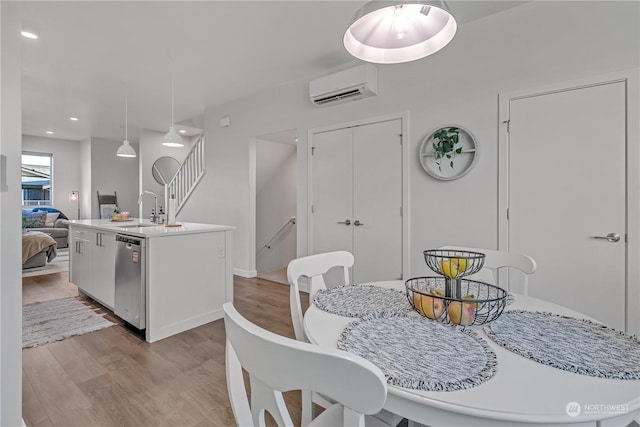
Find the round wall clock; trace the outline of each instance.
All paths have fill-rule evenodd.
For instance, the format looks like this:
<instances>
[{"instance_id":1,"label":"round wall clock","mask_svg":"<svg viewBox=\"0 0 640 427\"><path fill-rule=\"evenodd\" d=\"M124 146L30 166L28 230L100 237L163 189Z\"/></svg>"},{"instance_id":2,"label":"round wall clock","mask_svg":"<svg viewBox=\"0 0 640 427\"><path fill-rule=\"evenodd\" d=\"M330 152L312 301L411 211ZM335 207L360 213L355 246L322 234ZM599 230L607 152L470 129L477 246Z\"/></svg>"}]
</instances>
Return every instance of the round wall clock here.
<instances>
[{"instance_id":1,"label":"round wall clock","mask_svg":"<svg viewBox=\"0 0 640 427\"><path fill-rule=\"evenodd\" d=\"M420 163L425 171L434 178L441 180L453 180L461 177L470 171L478 158L479 150L478 143L470 131L458 125L448 125L439 127L425 137L420 144L419 155Z\"/></svg>"}]
</instances>

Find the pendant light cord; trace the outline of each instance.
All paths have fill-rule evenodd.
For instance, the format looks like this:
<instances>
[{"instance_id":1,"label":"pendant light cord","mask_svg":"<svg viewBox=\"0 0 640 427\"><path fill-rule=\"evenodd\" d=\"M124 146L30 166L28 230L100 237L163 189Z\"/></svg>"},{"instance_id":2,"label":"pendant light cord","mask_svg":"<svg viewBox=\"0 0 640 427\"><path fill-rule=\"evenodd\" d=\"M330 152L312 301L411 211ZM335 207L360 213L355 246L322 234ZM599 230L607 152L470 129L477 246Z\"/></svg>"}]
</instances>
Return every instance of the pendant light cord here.
<instances>
[{"instance_id":1,"label":"pendant light cord","mask_svg":"<svg viewBox=\"0 0 640 427\"><path fill-rule=\"evenodd\" d=\"M125 140L128 140L128 89L125 89Z\"/></svg>"},{"instance_id":2,"label":"pendant light cord","mask_svg":"<svg viewBox=\"0 0 640 427\"><path fill-rule=\"evenodd\" d=\"M172 107L172 111L171 126L174 126L174 71L172 66L171 81L172 102L171 100Z\"/></svg>"}]
</instances>

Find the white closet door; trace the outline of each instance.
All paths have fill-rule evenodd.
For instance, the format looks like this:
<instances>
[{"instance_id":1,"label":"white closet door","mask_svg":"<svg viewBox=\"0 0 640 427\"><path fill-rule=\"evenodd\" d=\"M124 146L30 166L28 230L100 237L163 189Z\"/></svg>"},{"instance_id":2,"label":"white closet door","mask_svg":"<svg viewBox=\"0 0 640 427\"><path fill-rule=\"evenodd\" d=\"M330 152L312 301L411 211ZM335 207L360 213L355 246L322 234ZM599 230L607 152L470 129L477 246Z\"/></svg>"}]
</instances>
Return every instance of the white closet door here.
<instances>
[{"instance_id":1,"label":"white closet door","mask_svg":"<svg viewBox=\"0 0 640 427\"><path fill-rule=\"evenodd\" d=\"M352 222L353 179L352 174L353 157L352 142L352 129L348 128L315 134L313 138L313 254L341 250L353 252L352 226L340 222Z\"/></svg>"},{"instance_id":2,"label":"white closet door","mask_svg":"<svg viewBox=\"0 0 640 427\"><path fill-rule=\"evenodd\" d=\"M356 261L353 273L353 281L357 283L380 280L394 280L402 277L402 172L401 119L354 127L353 211L354 253Z\"/></svg>"},{"instance_id":3,"label":"white closet door","mask_svg":"<svg viewBox=\"0 0 640 427\"><path fill-rule=\"evenodd\" d=\"M530 254L538 262L538 269L530 280L530 294L577 310L618 329L623 329L625 320L625 260L626 256L625 197L625 83L619 82L510 100L509 168L510 172L509 209L509 250ZM617 232L621 239L616 242L592 238Z\"/></svg>"}]
</instances>

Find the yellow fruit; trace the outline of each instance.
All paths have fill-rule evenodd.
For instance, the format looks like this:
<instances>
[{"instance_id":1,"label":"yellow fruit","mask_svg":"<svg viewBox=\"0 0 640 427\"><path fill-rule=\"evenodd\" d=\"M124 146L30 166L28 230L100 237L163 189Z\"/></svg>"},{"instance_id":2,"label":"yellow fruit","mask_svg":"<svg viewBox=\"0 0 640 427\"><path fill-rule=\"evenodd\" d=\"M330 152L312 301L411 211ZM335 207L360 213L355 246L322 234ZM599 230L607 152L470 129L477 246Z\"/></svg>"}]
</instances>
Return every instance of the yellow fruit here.
<instances>
[{"instance_id":1,"label":"yellow fruit","mask_svg":"<svg viewBox=\"0 0 640 427\"><path fill-rule=\"evenodd\" d=\"M470 300L476 299L475 298L475 296L471 294L472 295L467 295L463 297L463 299ZM479 302L472 303L476 309L479 308L480 304Z\"/></svg>"},{"instance_id":2,"label":"yellow fruit","mask_svg":"<svg viewBox=\"0 0 640 427\"><path fill-rule=\"evenodd\" d=\"M456 263L458 272L463 273L466 271L467 267L467 259L463 258L456 258L451 261Z\"/></svg>"},{"instance_id":3,"label":"yellow fruit","mask_svg":"<svg viewBox=\"0 0 640 427\"><path fill-rule=\"evenodd\" d=\"M445 296L445 292L442 289L436 288L429 290L429 294L440 297L444 297Z\"/></svg>"},{"instance_id":4,"label":"yellow fruit","mask_svg":"<svg viewBox=\"0 0 640 427\"><path fill-rule=\"evenodd\" d=\"M421 296L419 293L415 292L413 294L413 304L415 309L422 315L424 315L422 308L421 301Z\"/></svg>"},{"instance_id":5,"label":"yellow fruit","mask_svg":"<svg viewBox=\"0 0 640 427\"><path fill-rule=\"evenodd\" d=\"M441 261L441 263L440 272L446 277L451 279L455 279L458 275L458 271L457 264L451 259L446 259Z\"/></svg>"},{"instance_id":6,"label":"yellow fruit","mask_svg":"<svg viewBox=\"0 0 640 427\"><path fill-rule=\"evenodd\" d=\"M452 301L449 305L447 310L450 322L456 324L460 325L465 326L471 325L475 320L475 311L474 304L468 303L463 303L456 301Z\"/></svg>"},{"instance_id":7,"label":"yellow fruit","mask_svg":"<svg viewBox=\"0 0 640 427\"><path fill-rule=\"evenodd\" d=\"M431 319L436 319L440 317L445 310L444 303L442 299L425 295L421 295L421 306L423 315Z\"/></svg>"}]
</instances>

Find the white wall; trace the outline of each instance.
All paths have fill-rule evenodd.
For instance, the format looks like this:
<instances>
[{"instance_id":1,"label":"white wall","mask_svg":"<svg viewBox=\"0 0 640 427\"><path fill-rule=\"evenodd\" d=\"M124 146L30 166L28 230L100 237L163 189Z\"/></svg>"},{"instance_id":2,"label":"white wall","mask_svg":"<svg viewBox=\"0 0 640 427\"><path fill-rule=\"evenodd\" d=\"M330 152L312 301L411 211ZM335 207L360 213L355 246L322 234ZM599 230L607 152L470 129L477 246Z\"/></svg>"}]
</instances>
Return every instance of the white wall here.
<instances>
[{"instance_id":1,"label":"white wall","mask_svg":"<svg viewBox=\"0 0 640 427\"><path fill-rule=\"evenodd\" d=\"M121 210L133 213L137 212L138 184L139 175L138 170L138 161L134 158L126 158L116 156L117 149L122 145L122 141L118 141L95 138L91 138L91 187L90 198L92 218L100 218L97 196L97 191L101 194L117 194L118 204ZM137 143L130 144L138 153L139 148Z\"/></svg>"},{"instance_id":2,"label":"white wall","mask_svg":"<svg viewBox=\"0 0 640 427\"><path fill-rule=\"evenodd\" d=\"M22 135L22 150L27 151L53 154L53 159L52 178L53 196L52 205L64 213L70 219L77 219L77 204L69 199L71 191L77 190L81 190L81 177L80 144L78 141L74 141L28 135Z\"/></svg>"},{"instance_id":3,"label":"white wall","mask_svg":"<svg viewBox=\"0 0 640 427\"><path fill-rule=\"evenodd\" d=\"M17 248L21 247L20 214L21 198L20 167L22 118L21 117L21 42L19 34L21 19L21 4L17 2L0 2L0 27L1 31L0 44L0 211L0 412L0 426L21 426L22 378L22 297L20 252Z\"/></svg>"},{"instance_id":4,"label":"white wall","mask_svg":"<svg viewBox=\"0 0 640 427\"><path fill-rule=\"evenodd\" d=\"M256 140L256 251L289 219L296 216L297 207L296 186L296 146L292 145L262 140ZM296 258L296 225L288 224L283 231L270 244L271 249L264 248L256 258L256 269L259 274L279 269L287 266L289 261Z\"/></svg>"},{"instance_id":5,"label":"white wall","mask_svg":"<svg viewBox=\"0 0 640 427\"><path fill-rule=\"evenodd\" d=\"M81 177L80 200L80 215L81 219L91 219L91 213L92 191L91 182L91 138L80 142L80 161L81 165L80 172Z\"/></svg>"},{"instance_id":6,"label":"white wall","mask_svg":"<svg viewBox=\"0 0 640 427\"><path fill-rule=\"evenodd\" d=\"M426 270L422 256L422 249L453 243L491 248L497 248L497 185L498 93L639 67L639 43L638 2L530 2L495 15L463 25L450 45L431 57L405 64L379 66L380 94L375 98L324 108L313 107L309 102L307 81L291 83L242 100L206 110L205 123L207 173L184 212L185 216L217 223L235 225L234 266L239 270L249 270L254 241L251 231L250 201L248 196L250 176L249 147L253 136L291 128L299 128L298 159L298 255L306 254L306 186L307 142L302 130L402 112L409 113L409 131L405 138L410 144L409 186L410 196L410 275L423 274ZM452 182L438 182L428 176L420 167L416 156L421 138L443 123L456 123L472 131L481 145L482 153L477 165L467 176ZM225 115L231 116L231 127L220 128L217 122ZM612 23L602 32L602 23Z\"/></svg>"},{"instance_id":7,"label":"white wall","mask_svg":"<svg viewBox=\"0 0 640 427\"><path fill-rule=\"evenodd\" d=\"M166 209L164 198L164 187L156 182L152 174L152 167L154 162L159 158L165 156L173 157L182 164L190 149L195 139L190 137L182 137L185 143L185 147L168 147L162 145L162 137L166 134L159 132L145 129L141 129L140 133L138 154L139 158L140 176L140 185L138 189L138 195L145 190L151 191L157 194L158 198L158 205L162 206ZM141 218L148 218L153 208L153 196L146 195L139 209L134 210ZM181 213L176 218L182 219Z\"/></svg>"}]
</instances>

